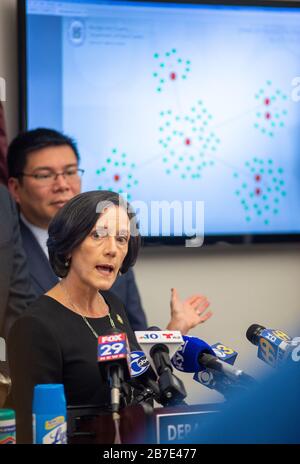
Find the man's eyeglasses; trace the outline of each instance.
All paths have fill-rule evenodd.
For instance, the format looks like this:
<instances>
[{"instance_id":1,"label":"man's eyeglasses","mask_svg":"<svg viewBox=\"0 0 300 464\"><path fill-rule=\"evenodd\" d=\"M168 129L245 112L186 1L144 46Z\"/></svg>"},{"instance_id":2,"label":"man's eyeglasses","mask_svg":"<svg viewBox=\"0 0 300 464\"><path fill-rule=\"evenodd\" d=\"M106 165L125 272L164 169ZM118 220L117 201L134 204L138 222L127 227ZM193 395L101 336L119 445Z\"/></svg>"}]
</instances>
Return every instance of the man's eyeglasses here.
<instances>
[{"instance_id":1,"label":"man's eyeglasses","mask_svg":"<svg viewBox=\"0 0 300 464\"><path fill-rule=\"evenodd\" d=\"M84 174L84 170L76 167L70 167L59 173L54 172L50 170L45 170L32 174L25 173L21 173L20 176L31 177L33 178L42 185L49 185L57 180L58 176L63 175L64 179L71 182L76 180Z\"/></svg>"}]
</instances>

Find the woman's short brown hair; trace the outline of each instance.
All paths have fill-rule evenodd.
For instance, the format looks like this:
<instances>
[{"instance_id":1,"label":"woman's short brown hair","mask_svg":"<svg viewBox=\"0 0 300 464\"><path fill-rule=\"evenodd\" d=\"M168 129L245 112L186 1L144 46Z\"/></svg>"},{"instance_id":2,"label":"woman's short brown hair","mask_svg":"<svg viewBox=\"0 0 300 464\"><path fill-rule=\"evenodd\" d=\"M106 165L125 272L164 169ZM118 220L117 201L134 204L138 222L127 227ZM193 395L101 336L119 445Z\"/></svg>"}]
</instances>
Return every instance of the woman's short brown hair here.
<instances>
[{"instance_id":1,"label":"woman's short brown hair","mask_svg":"<svg viewBox=\"0 0 300 464\"><path fill-rule=\"evenodd\" d=\"M62 208L58 212L52 220L48 228L49 236L47 243L49 254L49 260L55 274L59 277L65 277L68 273L69 269L68 264L68 258L74 249L82 243L85 238L89 235L104 209L113 205L122 207L126 210L130 223L130 237L128 246L128 250L120 270L121 273L126 273L130 267L135 264L139 252L141 241L136 216L131 207L119 194L109 191L91 191L77 195L72 199Z\"/></svg>"}]
</instances>

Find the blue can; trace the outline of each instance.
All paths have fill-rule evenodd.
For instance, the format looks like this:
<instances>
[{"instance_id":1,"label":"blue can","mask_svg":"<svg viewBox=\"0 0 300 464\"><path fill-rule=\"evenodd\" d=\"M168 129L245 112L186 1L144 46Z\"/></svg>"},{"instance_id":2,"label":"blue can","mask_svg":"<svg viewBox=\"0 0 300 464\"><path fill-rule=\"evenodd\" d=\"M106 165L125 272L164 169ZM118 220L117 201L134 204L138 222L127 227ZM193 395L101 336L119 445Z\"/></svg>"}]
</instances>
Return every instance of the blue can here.
<instances>
[{"instance_id":1,"label":"blue can","mask_svg":"<svg viewBox=\"0 0 300 464\"><path fill-rule=\"evenodd\" d=\"M33 442L36 444L67 444L67 422L66 401L64 392L64 388L62 384L42 384L34 386L33 409Z\"/></svg>"}]
</instances>

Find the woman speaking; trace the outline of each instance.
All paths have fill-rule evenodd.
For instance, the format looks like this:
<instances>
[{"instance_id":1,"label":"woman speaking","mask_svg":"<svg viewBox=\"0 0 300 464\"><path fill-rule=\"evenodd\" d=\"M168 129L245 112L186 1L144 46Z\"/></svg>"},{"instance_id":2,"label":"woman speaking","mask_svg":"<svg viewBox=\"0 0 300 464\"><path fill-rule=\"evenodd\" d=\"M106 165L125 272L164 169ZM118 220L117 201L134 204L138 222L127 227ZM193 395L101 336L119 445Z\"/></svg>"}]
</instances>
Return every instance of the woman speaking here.
<instances>
[{"instance_id":1,"label":"woman speaking","mask_svg":"<svg viewBox=\"0 0 300 464\"><path fill-rule=\"evenodd\" d=\"M54 271L62 280L48 292L32 303L24 315L16 321L10 332L8 342L8 356L12 380L12 402L17 414L18 443L32 442L32 409L33 389L36 384L63 383L65 391L67 405L97 405L106 409L110 401L109 386L101 380L97 363L97 348L98 336L108 334L114 328L127 334L131 350L139 350L133 331L129 324L123 305L117 297L109 291L119 273L125 273L136 261L140 246L140 238L135 217L129 205L118 194L105 191L94 191L77 195L59 211L50 224L48 246L50 262ZM203 321L202 314L209 304L206 298L199 295L184 304L176 300L173 294L173 305L168 329L177 329L185 332L193 326Z\"/></svg>"}]
</instances>

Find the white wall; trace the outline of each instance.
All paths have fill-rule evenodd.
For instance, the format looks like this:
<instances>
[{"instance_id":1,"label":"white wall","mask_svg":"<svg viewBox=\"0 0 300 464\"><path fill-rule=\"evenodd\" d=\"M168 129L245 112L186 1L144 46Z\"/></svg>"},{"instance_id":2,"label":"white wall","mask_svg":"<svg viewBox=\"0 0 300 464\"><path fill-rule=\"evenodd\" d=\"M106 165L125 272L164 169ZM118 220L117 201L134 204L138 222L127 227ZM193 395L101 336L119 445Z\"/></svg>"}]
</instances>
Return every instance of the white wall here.
<instances>
[{"instance_id":1,"label":"white wall","mask_svg":"<svg viewBox=\"0 0 300 464\"><path fill-rule=\"evenodd\" d=\"M175 286L183 297L199 291L204 293L209 297L214 314L213 318L204 325L194 330L194 334L202 337L210 343L220 341L233 347L239 352L237 364L253 374L263 367L262 363L255 359L255 349L245 338L245 332L249 325L255 322L287 330L292 335L299 335L300 323L300 245L284 245L286 246L220 247L216 246L208 249L166 248L148 248L143 250L136 266L136 276L149 322L162 327L168 322L170 288ZM16 0L0 0L0 76L7 80L7 101L5 105L9 137L13 137L17 132L18 123L17 96L18 91L17 66ZM184 378L190 392L189 399L195 402L212 400L220 398L195 384L187 374Z\"/></svg>"},{"instance_id":2,"label":"white wall","mask_svg":"<svg viewBox=\"0 0 300 464\"><path fill-rule=\"evenodd\" d=\"M166 248L156 249L144 249L136 267L136 275L150 323L163 327L168 322L170 288L175 286L183 297L199 291L205 293L210 300L214 316L206 323L193 330L193 334L211 343L221 342L230 346L240 352L236 364L253 375L265 368L262 362L256 359L256 348L245 339L245 333L250 324L257 323L271 327L284 329L293 336L300 334L300 288L299 284L300 266L300 245L284 246L255 246L246 248L235 246L220 249L216 246L208 249L170 249ZM215 395L194 383L188 374L182 376L191 393L189 399L194 402L215 400L220 395Z\"/></svg>"}]
</instances>

